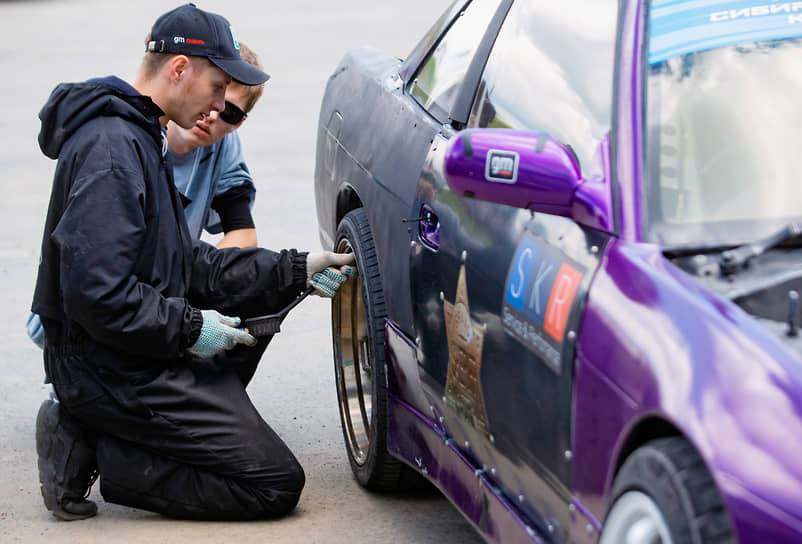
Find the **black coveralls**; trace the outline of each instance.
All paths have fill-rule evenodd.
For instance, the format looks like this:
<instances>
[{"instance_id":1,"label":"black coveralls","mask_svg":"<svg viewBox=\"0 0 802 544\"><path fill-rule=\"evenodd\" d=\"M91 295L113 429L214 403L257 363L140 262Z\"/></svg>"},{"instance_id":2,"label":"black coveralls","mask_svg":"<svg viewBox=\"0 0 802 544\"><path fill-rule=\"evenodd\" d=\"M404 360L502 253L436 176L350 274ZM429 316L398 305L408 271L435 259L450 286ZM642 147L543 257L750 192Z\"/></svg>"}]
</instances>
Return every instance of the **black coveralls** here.
<instances>
[{"instance_id":1,"label":"black coveralls","mask_svg":"<svg viewBox=\"0 0 802 544\"><path fill-rule=\"evenodd\" d=\"M304 484L304 473L293 454L258 414L243 388L250 371L239 377L235 361L252 359L244 345L206 362L192 357L184 350L196 341L203 321L199 308L212 308L229 315L247 316L273 312L302 291L306 277L305 255L289 249L278 253L258 248L216 250L210 244L191 240L170 169L163 158L162 136L158 120L163 111L120 79L112 78L57 86L41 112L40 146L47 157L58 158L42 246L42 255L32 309L41 315L46 334L45 369L65 410L97 435L97 458L102 495L107 501L157 512L173 517L205 519L254 519L283 515L295 507Z\"/></svg>"}]
</instances>

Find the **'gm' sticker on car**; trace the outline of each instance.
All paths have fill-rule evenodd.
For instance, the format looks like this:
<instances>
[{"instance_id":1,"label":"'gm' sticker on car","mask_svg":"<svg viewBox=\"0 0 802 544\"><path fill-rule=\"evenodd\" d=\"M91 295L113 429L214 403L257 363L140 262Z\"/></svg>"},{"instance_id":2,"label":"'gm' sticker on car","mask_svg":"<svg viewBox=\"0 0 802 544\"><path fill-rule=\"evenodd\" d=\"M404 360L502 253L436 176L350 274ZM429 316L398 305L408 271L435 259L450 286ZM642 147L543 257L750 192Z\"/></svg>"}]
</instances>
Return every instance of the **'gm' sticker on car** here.
<instances>
[{"instance_id":1,"label":"'gm' sticker on car","mask_svg":"<svg viewBox=\"0 0 802 544\"><path fill-rule=\"evenodd\" d=\"M502 314L502 322L504 330L523 344L528 349L541 357L557 374L561 373L561 362L560 357L566 326L579 287L584 276L584 267L569 260L559 252L527 236L521 240L507 276Z\"/></svg>"},{"instance_id":2,"label":"'gm' sticker on car","mask_svg":"<svg viewBox=\"0 0 802 544\"><path fill-rule=\"evenodd\" d=\"M745 0L734 1L718 0L652 0L649 27L649 64L656 64L673 57L713 48L747 42L776 40L802 36L802 2L797 1Z\"/></svg>"},{"instance_id":3,"label":"'gm' sticker on car","mask_svg":"<svg viewBox=\"0 0 802 544\"><path fill-rule=\"evenodd\" d=\"M517 179L519 156L517 152L493 149L487 152L485 176L488 181L506 183L514 183Z\"/></svg>"}]
</instances>

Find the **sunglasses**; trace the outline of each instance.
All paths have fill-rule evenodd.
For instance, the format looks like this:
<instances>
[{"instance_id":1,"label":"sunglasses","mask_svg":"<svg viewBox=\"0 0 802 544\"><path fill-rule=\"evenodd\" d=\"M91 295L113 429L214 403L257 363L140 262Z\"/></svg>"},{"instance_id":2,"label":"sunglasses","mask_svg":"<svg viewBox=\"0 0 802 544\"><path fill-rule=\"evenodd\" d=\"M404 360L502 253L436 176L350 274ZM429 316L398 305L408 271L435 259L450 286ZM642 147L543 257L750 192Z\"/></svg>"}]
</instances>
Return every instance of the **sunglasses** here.
<instances>
[{"instance_id":1,"label":"sunglasses","mask_svg":"<svg viewBox=\"0 0 802 544\"><path fill-rule=\"evenodd\" d=\"M235 125L247 118L247 114L241 109L230 101L225 101L225 109L219 113L219 118L230 125Z\"/></svg>"}]
</instances>

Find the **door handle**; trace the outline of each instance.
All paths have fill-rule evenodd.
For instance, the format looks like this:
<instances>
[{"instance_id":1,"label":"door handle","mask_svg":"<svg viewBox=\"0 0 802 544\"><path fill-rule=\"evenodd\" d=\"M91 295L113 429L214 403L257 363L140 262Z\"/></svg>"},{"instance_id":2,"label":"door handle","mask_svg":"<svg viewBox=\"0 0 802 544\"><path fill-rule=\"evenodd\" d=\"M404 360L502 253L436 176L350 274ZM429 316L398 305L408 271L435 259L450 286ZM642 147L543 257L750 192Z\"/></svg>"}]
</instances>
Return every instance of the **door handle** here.
<instances>
[{"instance_id":1,"label":"door handle","mask_svg":"<svg viewBox=\"0 0 802 544\"><path fill-rule=\"evenodd\" d=\"M419 236L423 244L435 250L439 250L440 240L440 223L438 217L428 205L424 204L421 209L421 217L419 221Z\"/></svg>"}]
</instances>

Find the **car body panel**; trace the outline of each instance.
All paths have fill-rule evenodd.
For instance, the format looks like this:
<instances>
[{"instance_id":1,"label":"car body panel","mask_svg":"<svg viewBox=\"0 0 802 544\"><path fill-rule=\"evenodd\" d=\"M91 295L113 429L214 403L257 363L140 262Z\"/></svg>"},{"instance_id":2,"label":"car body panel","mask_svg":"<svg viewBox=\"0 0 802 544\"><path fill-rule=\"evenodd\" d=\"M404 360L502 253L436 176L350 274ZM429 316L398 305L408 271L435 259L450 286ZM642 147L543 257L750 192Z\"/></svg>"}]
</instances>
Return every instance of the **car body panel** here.
<instances>
[{"instance_id":1,"label":"car body panel","mask_svg":"<svg viewBox=\"0 0 802 544\"><path fill-rule=\"evenodd\" d=\"M525 542L547 542L543 531L548 532L548 527L538 529L527 520L514 505L508 501L497 487L490 473L479 466L463 453L457 442L449 435L437 416L437 410L432 406L428 414L422 413L406 402L406 398L414 398L419 385L414 376L404 375L399 369L415 367L417 359L417 347L397 328L388 320L385 326L389 366L388 385L389 406L388 415L388 451L417 469L440 488L483 536L491 540L508 543Z\"/></svg>"},{"instance_id":2,"label":"car body panel","mask_svg":"<svg viewBox=\"0 0 802 544\"><path fill-rule=\"evenodd\" d=\"M581 336L578 348L575 400L575 492L582 502L601 519L626 437L644 420L657 418L677 429L695 445L710 466L716 479L735 477L754 494L769 497L786 511L800 515L799 486L802 464L793 452L802 435L797 414L802 410L802 399L793 396L802 384L802 368L796 355L733 303L701 287L698 282L666 261L656 246L618 242L609 247L590 293L582 327L592 333ZM754 466L770 445L777 457ZM659 335L643 335L642 330L659 330ZM769 390L755 384L776 383ZM742 333L736 336L731 333L735 327ZM727 444L738 444L737 448L721 447Z\"/></svg>"},{"instance_id":3,"label":"car body panel","mask_svg":"<svg viewBox=\"0 0 802 544\"><path fill-rule=\"evenodd\" d=\"M613 136L611 140L613 207L616 211L615 216L615 232L621 239L639 241L643 238L639 219L642 213L640 209L642 160L642 96L640 89L642 69L638 52L642 50L645 18L645 10L640 2L623 2L620 15L615 84L615 95L613 121Z\"/></svg>"},{"instance_id":4,"label":"car body panel","mask_svg":"<svg viewBox=\"0 0 802 544\"><path fill-rule=\"evenodd\" d=\"M339 221L350 208L324 205L323 202L340 201L342 192L353 193L368 213L378 248L407 247L411 239L408 225L402 221L408 219L413 197L414 186L393 182L402 177L416 178L430 141L441 128L437 123L420 115L417 104L402 92L398 71L401 61L374 49L364 48L348 53L331 78L321 108L318 141L315 194L319 212L318 219L321 244L330 250L334 243L333 238ZM411 329L411 307L408 296L409 275L406 261L392 261L380 250L378 256L383 279L399 288L387 290L389 316L407 331ZM341 126L365 126L376 123L380 131L342 131Z\"/></svg>"},{"instance_id":5,"label":"car body panel","mask_svg":"<svg viewBox=\"0 0 802 544\"><path fill-rule=\"evenodd\" d=\"M459 197L446 186L442 171L444 142L435 143L419 180L414 211L426 206L436 214L439 224L440 246L435 250L422 241L414 247L410 269L415 336L420 355L418 362L423 388L433 409L443 418L448 433L481 466L488 466L505 485L504 492L518 499L518 508L538 513L554 525L567 526L569 512L560 506L570 497L570 432L574 342L584 299L607 237L602 233L582 229L569 220L508 207ZM470 323L460 323L455 313L461 304L471 316ZM562 301L559 293L570 288Z\"/></svg>"},{"instance_id":6,"label":"car body panel","mask_svg":"<svg viewBox=\"0 0 802 544\"><path fill-rule=\"evenodd\" d=\"M513 194L493 179L481 201L450 188L445 170L450 146L465 144L464 126L435 119L408 92L415 74L468 3L455 1L404 62L365 47L348 53L330 79L321 108L315 190L322 243L331 249L338 221L350 208L365 207L376 246L387 310L385 333L388 379L388 450L435 483L489 542L596 542L610 506L614 478L628 455L651 439L682 435L699 453L717 485L739 541L802 542L802 462L795 453L802 440L802 340L786 336L782 324L789 289L802 289L801 251L774 250L753 260L748 270L734 277L714 279L704 271L717 264L666 254L659 245L644 242L644 57L649 8L643 1L620 1L615 60L609 132L597 143L597 158L579 170L577 180L555 180L561 198L571 193L558 184L577 183L572 202L559 201L558 215L531 212L536 206L498 204ZM547 326L548 300L566 301L558 326ZM553 202L530 188L522 193L536 198L543 211ZM562 271L572 290L558 291ZM462 97L482 94L468 87L459 90ZM489 135L490 141L505 145L503 137Z\"/></svg>"}]
</instances>

